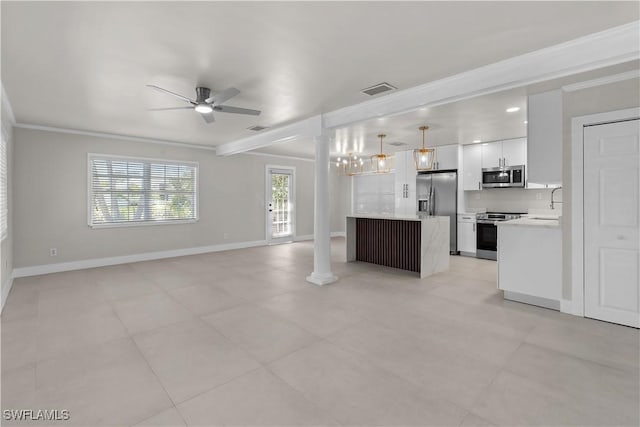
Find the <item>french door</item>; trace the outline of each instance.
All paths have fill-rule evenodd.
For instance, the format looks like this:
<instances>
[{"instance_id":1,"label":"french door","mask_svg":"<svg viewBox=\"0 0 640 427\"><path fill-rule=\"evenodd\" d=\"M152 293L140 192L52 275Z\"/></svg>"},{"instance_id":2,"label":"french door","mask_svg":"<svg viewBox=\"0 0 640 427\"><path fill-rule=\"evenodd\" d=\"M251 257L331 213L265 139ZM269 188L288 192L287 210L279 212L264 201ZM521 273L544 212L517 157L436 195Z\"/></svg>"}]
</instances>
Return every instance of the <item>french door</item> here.
<instances>
[{"instance_id":1,"label":"french door","mask_svg":"<svg viewBox=\"0 0 640 427\"><path fill-rule=\"evenodd\" d=\"M267 166L266 181L266 238L268 243L276 243L292 241L295 236L295 168Z\"/></svg>"},{"instance_id":2,"label":"french door","mask_svg":"<svg viewBox=\"0 0 640 427\"><path fill-rule=\"evenodd\" d=\"M640 148L639 143L640 119L584 127L584 266L585 316L640 328L640 277L639 273L640 259L639 241L640 201Z\"/></svg>"}]
</instances>

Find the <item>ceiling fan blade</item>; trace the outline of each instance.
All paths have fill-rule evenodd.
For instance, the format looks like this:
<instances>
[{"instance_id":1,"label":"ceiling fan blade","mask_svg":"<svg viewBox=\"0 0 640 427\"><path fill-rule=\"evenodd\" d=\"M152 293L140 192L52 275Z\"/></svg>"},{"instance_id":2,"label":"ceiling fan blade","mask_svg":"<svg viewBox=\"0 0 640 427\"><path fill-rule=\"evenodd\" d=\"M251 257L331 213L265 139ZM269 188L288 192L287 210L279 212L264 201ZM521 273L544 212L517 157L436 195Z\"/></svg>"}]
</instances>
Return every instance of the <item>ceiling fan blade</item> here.
<instances>
[{"instance_id":1,"label":"ceiling fan blade","mask_svg":"<svg viewBox=\"0 0 640 427\"><path fill-rule=\"evenodd\" d=\"M178 107L160 108L153 108L146 110L149 111L159 111L174 110L178 110L189 109L190 110L194 108L193 106L189 106L187 107Z\"/></svg>"},{"instance_id":2,"label":"ceiling fan blade","mask_svg":"<svg viewBox=\"0 0 640 427\"><path fill-rule=\"evenodd\" d=\"M221 104L235 96L241 92L239 90L233 87L231 87L219 92L218 92L209 97L205 102L210 103L217 104Z\"/></svg>"},{"instance_id":3,"label":"ceiling fan blade","mask_svg":"<svg viewBox=\"0 0 640 427\"><path fill-rule=\"evenodd\" d=\"M213 110L228 113L243 114L248 115L252 115L256 116L261 114L261 111L236 107L229 106L223 105L216 105Z\"/></svg>"},{"instance_id":4,"label":"ceiling fan blade","mask_svg":"<svg viewBox=\"0 0 640 427\"><path fill-rule=\"evenodd\" d=\"M174 96L178 98L191 104L195 104L195 101L192 100L186 97L170 91L154 85L145 85L148 87Z\"/></svg>"},{"instance_id":5,"label":"ceiling fan blade","mask_svg":"<svg viewBox=\"0 0 640 427\"><path fill-rule=\"evenodd\" d=\"M207 123L211 123L215 122L215 118L213 112L209 112L211 113L201 113L201 115L205 121Z\"/></svg>"}]
</instances>

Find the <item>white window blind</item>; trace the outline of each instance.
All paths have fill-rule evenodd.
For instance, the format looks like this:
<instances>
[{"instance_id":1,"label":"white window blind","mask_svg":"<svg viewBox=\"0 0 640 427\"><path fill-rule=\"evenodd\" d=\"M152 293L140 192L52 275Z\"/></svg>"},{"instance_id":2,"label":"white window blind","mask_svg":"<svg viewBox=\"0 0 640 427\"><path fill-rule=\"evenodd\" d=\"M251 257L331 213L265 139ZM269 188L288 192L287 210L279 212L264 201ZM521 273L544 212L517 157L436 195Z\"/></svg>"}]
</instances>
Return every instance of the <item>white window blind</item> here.
<instances>
[{"instance_id":1,"label":"white window blind","mask_svg":"<svg viewBox=\"0 0 640 427\"><path fill-rule=\"evenodd\" d=\"M90 212L89 219L89 226L112 225L128 225L158 223L173 223L183 221L192 221L197 219L197 164L181 162L89 155Z\"/></svg>"},{"instance_id":2,"label":"white window blind","mask_svg":"<svg viewBox=\"0 0 640 427\"><path fill-rule=\"evenodd\" d=\"M7 138L3 130L1 133L0 144L0 235L2 240L7 236L8 226L8 176L7 168L8 170L7 147Z\"/></svg>"}]
</instances>

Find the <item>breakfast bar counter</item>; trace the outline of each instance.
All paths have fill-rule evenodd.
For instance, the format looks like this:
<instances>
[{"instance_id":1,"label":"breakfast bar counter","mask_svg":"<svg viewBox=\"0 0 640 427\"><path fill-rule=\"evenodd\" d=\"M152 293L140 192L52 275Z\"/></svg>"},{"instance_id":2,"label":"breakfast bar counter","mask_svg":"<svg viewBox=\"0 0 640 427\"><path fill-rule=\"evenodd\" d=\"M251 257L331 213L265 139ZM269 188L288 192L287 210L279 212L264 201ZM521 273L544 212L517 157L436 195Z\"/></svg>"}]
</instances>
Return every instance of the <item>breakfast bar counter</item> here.
<instances>
[{"instance_id":1,"label":"breakfast bar counter","mask_svg":"<svg viewBox=\"0 0 640 427\"><path fill-rule=\"evenodd\" d=\"M346 223L347 262L360 261L416 272L422 278L448 270L449 266L449 222L449 216L437 216L356 214L347 216Z\"/></svg>"}]
</instances>

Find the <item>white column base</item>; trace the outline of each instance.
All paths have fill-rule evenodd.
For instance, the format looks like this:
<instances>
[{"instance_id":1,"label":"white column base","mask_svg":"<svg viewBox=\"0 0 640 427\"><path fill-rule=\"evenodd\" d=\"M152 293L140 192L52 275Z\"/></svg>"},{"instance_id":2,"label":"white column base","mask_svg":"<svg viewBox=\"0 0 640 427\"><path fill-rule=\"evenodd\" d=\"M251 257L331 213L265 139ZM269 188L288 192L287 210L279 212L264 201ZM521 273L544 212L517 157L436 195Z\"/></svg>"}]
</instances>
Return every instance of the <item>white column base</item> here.
<instances>
[{"instance_id":1,"label":"white column base","mask_svg":"<svg viewBox=\"0 0 640 427\"><path fill-rule=\"evenodd\" d=\"M306 277L306 280L311 283L321 286L336 282L338 278L331 273L325 274L318 274L314 272L310 275Z\"/></svg>"}]
</instances>

